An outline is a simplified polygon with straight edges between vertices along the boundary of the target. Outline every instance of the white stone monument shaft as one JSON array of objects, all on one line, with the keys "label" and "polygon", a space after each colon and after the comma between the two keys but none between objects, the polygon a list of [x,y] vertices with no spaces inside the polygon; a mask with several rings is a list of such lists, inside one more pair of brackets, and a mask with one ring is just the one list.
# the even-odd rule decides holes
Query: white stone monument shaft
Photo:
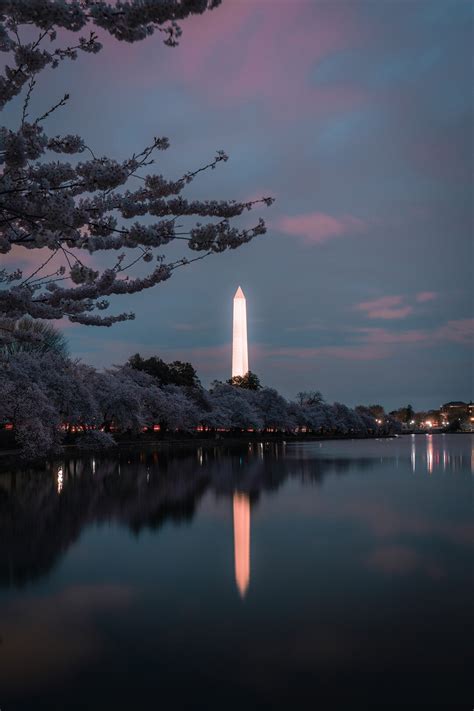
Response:
[{"label": "white stone monument shaft", "polygon": [[232,360],[232,377],[239,376],[243,376],[249,371],[248,362],[247,320],[246,309],[246,300],[240,285],[235,294],[233,302],[233,337]]}]

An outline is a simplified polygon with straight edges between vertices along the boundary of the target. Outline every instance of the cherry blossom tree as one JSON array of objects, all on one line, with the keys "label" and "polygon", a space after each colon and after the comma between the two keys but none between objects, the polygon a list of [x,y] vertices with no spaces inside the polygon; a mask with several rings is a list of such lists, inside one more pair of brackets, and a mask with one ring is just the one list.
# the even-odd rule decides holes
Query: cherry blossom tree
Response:
[{"label": "cherry blossom tree", "polygon": [[375,417],[371,413],[369,409],[363,406],[356,406],[355,411],[363,428],[366,433],[374,433],[377,429],[377,425]]},{"label": "cherry blossom tree", "polygon": [[270,388],[264,388],[252,394],[256,410],[262,422],[265,429],[269,429],[283,431],[294,431],[297,425],[296,419],[292,417],[288,402],[274,389]]},{"label": "cherry blossom tree", "polygon": [[19,353],[8,357],[6,361],[0,359],[0,422],[10,423],[14,428],[16,442],[20,449],[23,456],[30,458],[48,454],[58,446],[61,440],[58,404],[52,397],[52,392],[45,386],[41,376],[40,358],[27,353]]},{"label": "cherry blossom tree", "polygon": [[201,418],[201,412],[194,402],[190,399],[184,389],[175,385],[169,385],[164,387],[164,391],[167,399],[167,409],[164,417],[168,428],[188,432],[194,430],[200,422]]},{"label": "cherry blossom tree", "polygon": [[[237,248],[267,231],[261,218],[251,227],[237,226],[233,220],[260,203],[271,205],[272,197],[249,201],[195,200],[183,196],[186,188],[205,170],[211,170],[228,159],[222,149],[207,163],[173,179],[147,172],[156,153],[167,149],[170,143],[166,137],[154,137],[149,144],[124,160],[101,156],[78,135],[49,136],[44,125],[51,113],[64,107],[69,98],[67,94],[40,116],[30,116],[31,100],[40,73],[47,68],[56,69],[63,61],[74,60],[81,53],[97,53],[102,48],[96,30],[123,42],[137,42],[157,32],[163,33],[165,45],[174,47],[181,34],[179,20],[217,8],[221,0],[127,0],[0,0],[0,49],[8,56],[0,82],[0,108],[22,94],[21,120],[16,128],[0,127],[0,254],[33,249],[38,256],[38,266],[26,275],[20,270],[0,269],[0,338],[10,340],[15,336],[10,323],[28,315],[34,319],[66,319],[83,324],[105,326],[132,318],[133,314],[104,315],[110,296],[135,293],[167,281],[176,269],[211,255]],[[185,242],[193,256],[167,261],[161,249],[178,240]],[[84,255],[115,254],[106,269],[88,266]],[[138,262],[151,264],[147,275],[128,275]],[[64,34],[85,32],[89,27],[89,35],[80,35],[72,45],[64,45]],[[70,160],[57,160],[62,156],[69,156]]]},{"label": "cherry blossom tree", "polygon": [[[259,429],[262,427],[262,422],[252,403],[250,391],[243,388],[221,383],[215,383],[211,393],[211,399],[212,407],[217,409],[221,418],[220,427],[239,430],[248,428]],[[209,423],[212,419],[205,415],[205,422]]]},{"label": "cherry blossom tree", "polygon": [[[92,385],[96,393],[96,399],[100,415],[100,426],[109,432],[112,428],[138,433],[148,422],[148,404],[150,399],[156,398],[158,394],[151,383],[147,382],[149,377],[145,374],[132,372],[128,367],[104,372],[94,372],[91,379]],[[146,376],[138,379],[135,375]]]}]

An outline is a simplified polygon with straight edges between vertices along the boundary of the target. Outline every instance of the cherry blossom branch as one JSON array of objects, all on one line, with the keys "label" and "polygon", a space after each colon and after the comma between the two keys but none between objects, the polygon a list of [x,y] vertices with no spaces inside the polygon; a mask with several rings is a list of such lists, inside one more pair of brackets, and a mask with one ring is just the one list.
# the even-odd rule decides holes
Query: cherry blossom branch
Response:
[{"label": "cherry blossom branch", "polygon": [[38,267],[33,273],[22,282],[19,286],[23,286],[26,284],[38,273],[55,257],[58,251],[58,249],[56,249],[46,260],[43,264]]},{"label": "cherry blossom branch", "polygon": [[[168,2],[147,2],[132,0],[116,5],[114,1],[79,0],[73,3],[56,0],[30,3],[26,0],[1,0],[0,31],[0,49],[12,53],[14,65],[0,74],[0,108],[21,92],[27,83],[20,127],[17,131],[0,127],[0,254],[7,254],[15,245],[31,249],[48,249],[52,253],[18,286],[6,286],[11,282],[0,270],[0,318],[17,319],[28,313],[32,318],[67,318],[91,325],[107,325],[133,317],[129,314],[102,318],[90,313],[108,308],[107,296],[136,293],[166,281],[175,269],[224,250],[237,248],[266,231],[264,221],[259,219],[253,228],[237,228],[232,221],[257,204],[271,205],[272,198],[242,202],[218,200],[193,200],[182,197],[183,190],[201,173],[228,159],[224,151],[218,151],[213,160],[175,180],[167,180],[162,175],[142,174],[142,169],[154,163],[153,151],[168,149],[168,138],[156,138],[140,152],[123,161],[105,157],[97,158],[80,136],[68,135],[49,137],[43,127],[44,122],[69,99],[67,94],[32,123],[28,122],[28,112],[37,74],[47,66],[55,68],[64,59],[75,59],[79,51],[96,53],[101,47],[94,32],[65,48],[46,49],[41,43],[47,36],[54,42],[57,28],[78,33],[89,23],[128,43],[138,41],[156,31],[166,34],[165,43],[174,46],[181,32],[176,22],[216,7],[221,0],[183,0]],[[193,252],[199,254],[191,259],[184,257],[166,265],[160,255],[157,266],[145,277],[119,278],[141,261],[149,262],[154,259],[154,251],[176,239],[186,241]],[[125,252],[101,273],[85,265],[74,252],[81,249],[91,253],[136,249],[128,263],[124,262]],[[33,43],[21,44],[18,29],[20,25],[39,26],[39,35]],[[61,251],[63,263],[54,273],[44,274],[46,266]],[[205,224],[198,222],[188,229],[180,222],[182,217],[209,218]],[[73,160],[44,160],[47,151],[74,156]],[[140,180],[139,187],[126,188],[128,181],[134,178]],[[90,155],[87,160],[80,160],[79,155],[86,150]],[[15,278],[23,278],[18,269]]]},{"label": "cherry blossom branch", "polygon": [[59,108],[64,106],[70,98],[70,94],[66,93],[61,100],[60,100],[41,116],[36,119],[34,123],[37,124],[47,118],[55,111]]}]

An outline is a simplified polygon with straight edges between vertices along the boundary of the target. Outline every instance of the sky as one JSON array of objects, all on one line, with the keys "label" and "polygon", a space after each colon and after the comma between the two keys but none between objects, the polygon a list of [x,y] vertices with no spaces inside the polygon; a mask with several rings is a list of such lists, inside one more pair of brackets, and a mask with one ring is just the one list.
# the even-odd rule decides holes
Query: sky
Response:
[{"label": "sky", "polygon": [[[53,115],[46,128],[50,134],[79,132],[97,154],[124,158],[148,145],[154,136],[168,136],[172,145],[158,160],[155,170],[173,178],[208,162],[221,148],[231,159],[197,179],[185,192],[188,197],[245,200],[270,195],[277,199],[271,208],[259,208],[245,220],[265,219],[269,231],[241,248],[177,270],[168,282],[136,295],[112,299],[110,312],[134,311],[137,319],[105,329],[61,323],[74,356],[101,368],[124,362],[133,352],[193,362],[204,385],[230,377],[232,298],[239,284],[247,297],[250,370],[291,399],[299,390],[321,390],[327,400],[355,404],[381,402],[388,410],[410,403],[417,409],[430,409],[452,399],[468,400],[473,397],[472,342],[473,327],[472,254],[473,212],[473,4],[455,0],[349,0],[223,0],[221,7],[182,23],[183,35],[177,48],[165,48],[159,34],[132,46],[106,38],[103,51],[44,74],[33,102],[43,110],[68,91],[72,97],[67,107]],[[17,125],[20,104],[13,102],[5,113],[8,124]],[[186,252],[181,244],[165,253],[171,258]],[[17,251],[8,262],[22,265],[23,254]]]}]

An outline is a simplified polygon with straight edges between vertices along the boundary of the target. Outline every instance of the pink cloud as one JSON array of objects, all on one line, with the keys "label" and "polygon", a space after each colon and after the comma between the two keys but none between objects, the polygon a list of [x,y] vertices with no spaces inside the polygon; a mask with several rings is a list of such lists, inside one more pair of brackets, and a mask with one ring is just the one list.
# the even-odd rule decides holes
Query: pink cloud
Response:
[{"label": "pink cloud", "polygon": [[438,297],[437,296],[436,292],[426,291],[424,292],[419,292],[416,296],[416,301],[419,303],[425,303],[436,299]]},{"label": "pink cloud", "polygon": [[28,249],[18,246],[14,246],[9,252],[1,255],[1,260],[2,266],[5,266],[12,270],[19,268],[25,272],[25,276],[40,265],[51,255],[51,251],[46,248],[40,249]]},{"label": "pink cloud", "polygon": [[350,216],[335,217],[322,213],[317,212],[289,217],[282,217],[276,225],[277,229],[287,234],[302,238],[307,244],[321,244],[333,238],[360,232],[365,228],[364,222],[357,218]]},{"label": "pink cloud", "polygon": [[401,319],[406,317],[411,314],[413,310],[411,306],[406,306],[396,309],[389,309],[391,308],[375,310],[368,314],[369,318],[375,319],[376,318],[388,320],[395,319]]},{"label": "pink cloud", "polygon": [[[317,346],[288,346],[276,347],[261,343],[250,343],[250,362],[252,370],[263,372],[267,368],[285,371],[296,368],[300,371],[313,371],[316,364],[333,359],[354,362],[366,362],[382,360],[392,356],[406,346],[426,348],[449,342],[464,345],[471,343],[474,332],[474,319],[463,319],[455,321],[450,321],[435,329],[413,329],[394,331],[384,328],[353,328],[346,331],[352,338],[352,343]],[[87,328],[78,325],[86,337],[75,346],[73,355],[80,356],[86,362],[99,367],[122,363],[134,352],[140,352],[144,357],[159,353],[165,361],[180,360],[192,362],[203,381],[228,377],[231,360],[231,343],[224,343],[211,346],[173,347],[157,344],[150,346],[129,338],[103,341],[100,333],[91,335]],[[68,323],[62,324],[68,328]]]},{"label": "pink cloud", "polygon": [[468,319],[452,320],[437,329],[434,336],[439,340],[445,340],[463,344],[469,344],[473,342],[474,338],[474,318]]},{"label": "pink cloud", "polygon": [[405,331],[391,331],[381,328],[362,328],[357,330],[363,337],[366,342],[380,345],[383,344],[388,345],[393,344],[410,344],[427,342],[432,336],[428,331],[413,329]]},{"label": "pink cloud", "polygon": [[[22,270],[24,279],[28,277],[51,257],[51,259],[45,267],[38,272],[38,277],[51,273],[58,269],[61,265],[68,266],[68,265],[63,253],[59,252],[53,256],[53,251],[48,248],[34,249],[28,249],[15,244],[9,252],[1,255],[1,264],[12,271],[18,268]],[[84,250],[76,250],[70,249],[71,254],[76,252],[82,263],[93,268],[98,268],[94,255],[90,254]]]},{"label": "pink cloud", "polygon": [[452,342],[462,344],[470,344],[474,336],[474,319],[460,319],[458,320],[452,320],[432,330],[424,329],[411,329],[403,331],[391,331],[381,328],[366,328],[356,329],[357,333],[361,334],[364,342],[369,344],[380,345],[414,344],[416,343],[428,345],[433,345],[440,342]]},{"label": "pink cloud", "polygon": [[387,320],[404,318],[413,312],[413,308],[408,305],[402,305],[403,296],[387,296],[373,300],[359,303],[354,307],[358,310],[365,312],[369,319],[385,319]]},{"label": "pink cloud", "polygon": [[[99,367],[108,367],[112,364],[119,364],[124,362],[134,353],[139,352],[144,358],[158,354],[167,362],[175,360],[189,361],[194,365],[200,375],[209,376],[213,378],[220,377],[223,370],[227,372],[230,368],[231,360],[231,344],[229,343],[212,346],[180,347],[171,347],[157,343],[151,346],[129,338],[119,338],[103,340],[98,328],[94,334],[90,335],[90,329],[82,326],[85,339],[75,347],[74,354],[80,357],[87,363]],[[251,346],[250,351],[251,359],[255,358],[256,348]],[[115,327],[117,335],[120,331],[120,324]]]},{"label": "pink cloud", "polygon": [[177,331],[182,332],[199,332],[204,331],[209,329],[209,324],[201,323],[197,323],[179,322],[173,324],[172,328]]},{"label": "pink cloud", "polygon": [[[244,98],[263,98],[285,113],[311,107],[319,111],[343,108],[358,100],[360,93],[347,86],[315,88],[308,80],[310,72],[319,61],[336,51],[348,48],[361,41],[361,30],[357,25],[355,12],[347,11],[342,13],[319,6],[316,13],[312,2],[280,2],[276,13],[265,4],[228,0],[219,9],[203,18],[196,17],[183,24],[184,32],[193,36],[193,41],[186,42],[184,34],[176,59],[182,76],[188,83],[201,89],[208,87],[219,101],[238,101]],[[216,83],[220,90],[215,92]]]},{"label": "pink cloud", "polygon": [[397,347],[409,345],[432,346],[442,342],[453,342],[463,344],[469,344],[473,338],[474,328],[474,319],[466,319],[457,321],[450,321],[434,330],[420,329],[412,329],[401,331],[392,331],[382,328],[370,328],[352,329],[356,342],[343,345],[335,345],[308,347],[295,346],[276,348],[263,345],[256,346],[252,361],[271,362],[273,367],[280,365],[287,368],[289,362],[297,362],[299,370],[305,363],[310,364],[322,359],[335,359],[355,361],[373,361],[389,357],[396,351]]},{"label": "pink cloud", "polygon": [[419,171],[436,179],[446,180],[450,182],[472,180],[472,162],[469,157],[469,152],[465,152],[460,149],[456,134],[461,129],[460,124],[454,126],[444,126],[440,129],[430,126],[430,130],[426,131],[422,142],[413,141],[409,147],[410,151],[410,158],[414,165]]},{"label": "pink cloud", "polygon": [[177,50],[170,51],[160,46],[161,37],[157,36],[145,42],[130,46],[100,35],[105,47],[101,65],[111,72],[120,60],[122,80],[155,88],[168,82],[188,89],[222,106],[240,104],[246,99],[261,101],[271,111],[273,120],[306,113],[326,114],[351,108],[366,100],[366,91],[348,82],[333,86],[316,86],[311,78],[318,64],[333,53],[361,46],[366,32],[355,11],[348,7],[341,11],[335,3],[330,7],[307,0],[278,2],[276,9],[268,3],[246,2],[242,0],[226,0],[219,8],[203,15],[189,18],[182,23],[183,35]]},{"label": "pink cloud", "polygon": [[68,329],[68,330],[85,328],[84,326],[78,323],[72,322],[65,316],[60,319],[51,320],[51,324],[57,329],[62,330]]},{"label": "pink cloud", "polygon": [[290,360],[315,360],[322,357],[337,358],[351,360],[373,360],[387,355],[387,350],[380,344],[367,343],[369,344],[353,344],[345,346],[298,347],[269,348],[264,351],[264,357],[275,359],[287,358]]}]

